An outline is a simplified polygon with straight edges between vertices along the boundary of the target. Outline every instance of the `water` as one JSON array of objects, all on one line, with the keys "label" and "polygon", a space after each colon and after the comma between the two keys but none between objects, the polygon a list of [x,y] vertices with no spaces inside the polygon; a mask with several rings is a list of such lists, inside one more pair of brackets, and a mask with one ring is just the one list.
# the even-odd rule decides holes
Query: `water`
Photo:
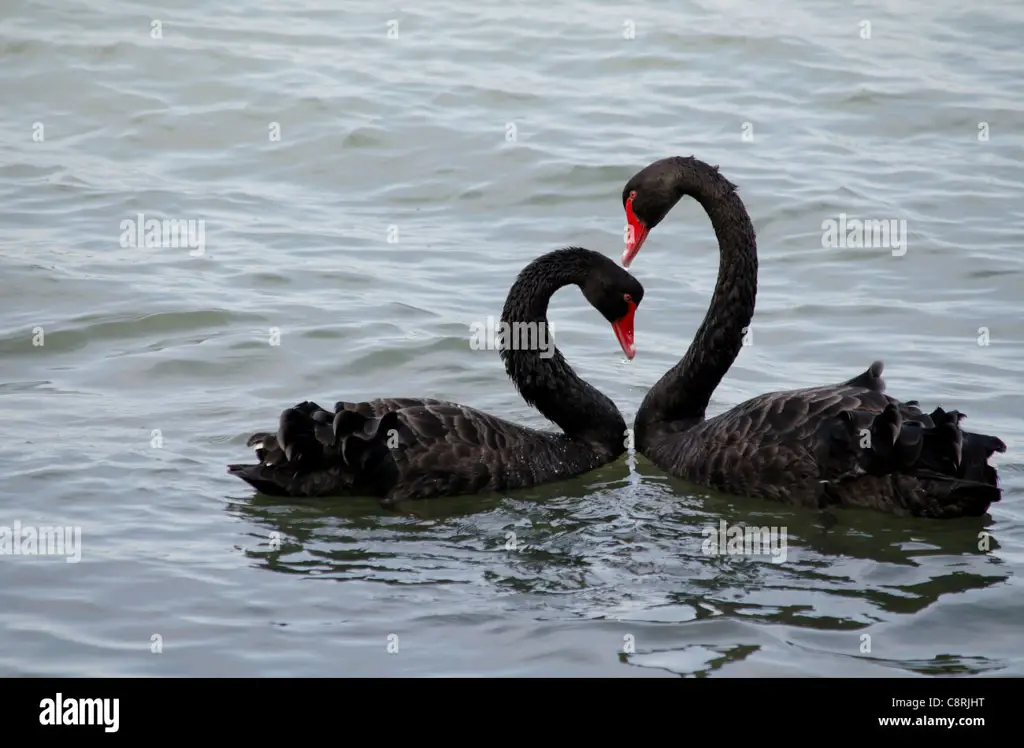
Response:
[{"label": "water", "polygon": [[[7,675],[514,675],[665,676],[1024,674],[1021,579],[1024,556],[1021,283],[1024,10],[1009,0],[969,9],[950,2],[856,3],[784,0],[769,6],[718,0],[469,5],[443,0],[366,12],[364,3],[182,2],[167,11],[107,0],[81,5],[35,0],[9,3],[0,23],[0,260],[1,525],[81,527],[81,560],[11,555],[0,557],[0,673]],[[454,399],[535,427],[546,423],[518,399],[494,351],[472,351],[468,326],[497,314],[515,273],[532,258],[559,245],[581,244],[618,258],[622,245],[621,186],[632,173],[657,157],[693,154],[718,165],[739,186],[758,230],[762,277],[752,337],[711,403],[715,413],[763,391],[846,380],[880,357],[893,395],[965,411],[971,428],[1003,437],[1010,450],[997,458],[1006,494],[985,519],[942,523],[845,512],[831,529],[814,513],[700,492],[627,458],[581,479],[508,497],[447,499],[422,508],[423,519],[386,513],[369,500],[295,503],[255,496],[223,466],[250,459],[244,440],[295,402],[419,395]],[[580,374],[610,395],[630,419],[645,391],[681,354],[707,306],[718,262],[708,218],[689,200],[653,232],[632,269],[648,291],[637,318],[637,359],[626,364],[611,332],[572,288],[557,295],[551,309],[561,348]],[[703,531],[722,522],[788,527],[786,559],[702,554]],[[204,222],[204,248],[121,246],[122,223],[143,216]],[[823,222],[848,218],[906,221],[907,248],[823,246]]]}]

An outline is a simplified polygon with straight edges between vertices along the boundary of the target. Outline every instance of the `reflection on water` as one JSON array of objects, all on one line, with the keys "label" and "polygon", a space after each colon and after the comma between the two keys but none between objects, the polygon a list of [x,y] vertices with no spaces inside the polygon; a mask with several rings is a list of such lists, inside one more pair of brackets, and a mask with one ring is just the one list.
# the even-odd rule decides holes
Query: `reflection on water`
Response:
[{"label": "reflection on water", "polygon": [[[1000,667],[984,658],[947,655],[935,659],[891,661],[874,655],[858,634],[900,617],[922,612],[943,598],[990,587],[1007,580],[990,517],[950,522],[907,520],[894,525],[888,517],[863,510],[825,514],[693,491],[674,479],[667,479],[646,465],[642,482],[626,476],[624,462],[565,486],[547,487],[511,497],[462,497],[415,505],[419,517],[391,513],[370,500],[338,500],[313,504],[259,496],[232,501],[227,510],[261,530],[242,551],[259,569],[311,578],[399,585],[463,585],[482,607],[496,593],[521,595],[535,621],[577,619],[656,623],[671,629],[714,622],[717,630],[725,623],[843,633],[858,643],[855,655],[885,666],[921,673],[976,673]],[[747,658],[761,646],[750,641],[724,647],[701,644],[646,650],[626,640],[619,658],[625,664],[702,677]],[[708,529],[729,526],[775,527],[786,534],[786,554],[782,564],[767,556],[705,554]]]},{"label": "reflection on water", "polygon": [[[715,647],[700,645],[689,645],[676,650],[654,651],[638,657],[641,667],[658,669],[672,674],[702,678],[707,677],[730,663],[743,661],[752,654],[759,651],[760,647],[756,645],[737,645],[729,647]],[[622,664],[633,664],[630,655],[624,653],[619,656]]]}]

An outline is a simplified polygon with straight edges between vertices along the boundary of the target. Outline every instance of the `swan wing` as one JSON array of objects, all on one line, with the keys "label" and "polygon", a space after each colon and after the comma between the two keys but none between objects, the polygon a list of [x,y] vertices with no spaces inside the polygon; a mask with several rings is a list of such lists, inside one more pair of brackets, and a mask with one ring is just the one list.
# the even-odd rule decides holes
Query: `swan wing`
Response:
[{"label": "swan wing", "polygon": [[893,512],[935,517],[978,515],[1000,498],[996,470],[986,462],[993,453],[1006,451],[1005,443],[994,437],[962,431],[963,414],[938,408],[926,414],[916,401],[901,402],[885,394],[880,364],[875,363],[865,373],[837,385],[767,393],[747,401],[722,414],[660,440],[658,462],[665,462],[670,472],[711,488],[812,507],[835,505],[860,506]]},{"label": "swan wing", "polygon": [[573,445],[563,435],[533,430],[456,403],[420,398],[388,398],[365,402],[339,401],[330,411],[308,400],[282,412],[277,433],[261,432],[252,435],[246,444],[255,449],[259,465],[230,465],[228,471],[270,495],[313,496],[342,493],[379,496],[387,503],[461,493],[526,486],[539,482],[540,473],[550,480],[550,466]]}]

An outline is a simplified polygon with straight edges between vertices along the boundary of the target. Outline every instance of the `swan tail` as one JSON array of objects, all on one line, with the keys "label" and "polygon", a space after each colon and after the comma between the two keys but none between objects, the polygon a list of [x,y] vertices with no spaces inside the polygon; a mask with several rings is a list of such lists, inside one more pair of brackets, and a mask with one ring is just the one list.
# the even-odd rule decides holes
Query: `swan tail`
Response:
[{"label": "swan tail", "polygon": [[842,386],[855,387],[859,387],[878,392],[884,392],[885,388],[885,383],[882,377],[885,364],[881,361],[875,361],[869,366],[867,370],[853,378],[844,382]]},{"label": "swan tail", "polygon": [[869,506],[907,512],[916,516],[943,518],[962,516],[983,516],[991,504],[1001,500],[997,470],[987,462],[995,452],[1006,452],[1006,445],[996,437],[963,431],[959,426],[964,414],[939,408],[925,415],[914,402],[901,404],[892,402],[879,413],[852,410],[841,413],[835,423],[830,424],[830,462],[834,479],[830,479],[831,489],[826,491],[827,502]]},{"label": "swan tail", "polygon": [[378,417],[369,409],[348,410],[345,403],[338,403],[334,413],[308,401],[283,411],[276,434],[257,432],[248,439],[247,446],[255,449],[258,464],[228,466],[228,473],[240,478],[257,490],[268,495],[301,496],[343,495],[356,493],[384,496],[397,480],[399,468],[395,458],[414,441],[414,436],[402,421],[399,411],[394,410]]}]

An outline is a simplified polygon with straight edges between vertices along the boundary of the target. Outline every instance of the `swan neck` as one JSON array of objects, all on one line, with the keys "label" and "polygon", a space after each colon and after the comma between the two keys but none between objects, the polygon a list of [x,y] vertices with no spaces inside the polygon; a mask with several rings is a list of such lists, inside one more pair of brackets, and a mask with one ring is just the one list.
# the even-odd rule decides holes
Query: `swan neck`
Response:
[{"label": "swan neck", "polygon": [[577,375],[557,348],[547,316],[549,302],[554,293],[568,285],[581,285],[589,267],[584,258],[567,253],[555,254],[554,258],[546,255],[526,266],[510,289],[501,318],[501,354],[508,375],[525,401],[558,426],[568,437],[590,443],[598,451],[609,456],[616,456],[624,451],[626,424],[615,404],[605,395]]},{"label": "swan neck", "polygon": [[709,217],[719,245],[719,266],[715,288],[707,312],[684,356],[649,393],[640,411],[647,411],[646,421],[699,422],[703,419],[712,395],[737,357],[745,341],[753,341],[750,326],[755,306],[758,264],[755,232],[748,213],[734,186],[711,166],[687,159],[682,194],[689,194],[699,202]]}]

